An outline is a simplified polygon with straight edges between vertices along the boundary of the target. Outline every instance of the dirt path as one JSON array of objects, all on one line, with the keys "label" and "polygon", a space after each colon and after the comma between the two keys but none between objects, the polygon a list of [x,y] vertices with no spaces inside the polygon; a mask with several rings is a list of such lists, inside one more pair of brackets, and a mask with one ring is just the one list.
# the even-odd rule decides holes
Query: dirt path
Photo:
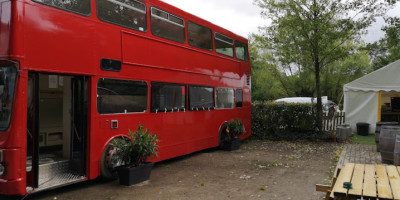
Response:
[{"label": "dirt path", "polygon": [[338,145],[330,143],[310,143],[300,142],[296,143],[259,141],[250,141],[243,144],[240,150],[232,152],[226,152],[214,149],[204,151],[163,162],[156,164],[152,172],[151,180],[142,184],[130,187],[120,186],[117,181],[104,183],[99,181],[91,181],[30,196],[28,199],[66,200],[73,199],[119,200],[144,199],[195,199],[277,199],[316,200],[321,198],[323,194],[315,191],[315,184],[319,183],[323,184],[328,182],[330,169],[334,168],[333,162]]}]

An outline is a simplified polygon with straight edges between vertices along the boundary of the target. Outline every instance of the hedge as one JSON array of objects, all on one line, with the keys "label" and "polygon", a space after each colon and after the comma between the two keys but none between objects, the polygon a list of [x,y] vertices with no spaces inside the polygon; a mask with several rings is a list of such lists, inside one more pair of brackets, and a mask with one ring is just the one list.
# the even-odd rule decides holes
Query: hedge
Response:
[{"label": "hedge", "polygon": [[275,140],[273,141],[282,140],[292,141],[297,140],[309,140],[313,141],[318,140],[329,140],[330,136],[326,133],[319,133],[316,128],[316,118],[314,113],[312,104],[283,103],[263,102],[254,102],[252,105],[252,134],[254,138],[260,139]]}]

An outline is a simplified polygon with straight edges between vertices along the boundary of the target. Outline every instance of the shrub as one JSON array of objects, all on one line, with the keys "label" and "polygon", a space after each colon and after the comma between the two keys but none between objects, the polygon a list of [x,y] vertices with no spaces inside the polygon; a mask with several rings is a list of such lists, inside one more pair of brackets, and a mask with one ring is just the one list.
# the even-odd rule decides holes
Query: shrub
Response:
[{"label": "shrub", "polygon": [[325,133],[321,134],[316,133],[316,119],[313,110],[313,105],[311,104],[282,103],[266,102],[254,102],[252,105],[252,136],[258,139],[279,140],[286,140],[290,141],[297,140],[329,140],[330,138],[329,134]]},{"label": "shrub", "polygon": [[232,138],[236,138],[245,133],[245,129],[243,124],[241,120],[239,119],[233,119],[235,120],[231,120],[228,124],[228,127],[229,133],[231,137]]},{"label": "shrub", "polygon": [[138,130],[133,133],[130,129],[128,134],[128,138],[118,138],[112,141],[111,145],[116,148],[116,156],[120,159],[122,163],[129,166],[134,167],[146,162],[148,158],[149,159],[153,158],[157,156],[158,148],[157,141],[158,143],[158,135],[150,133],[148,129],[145,129],[143,125],[139,125]]}]

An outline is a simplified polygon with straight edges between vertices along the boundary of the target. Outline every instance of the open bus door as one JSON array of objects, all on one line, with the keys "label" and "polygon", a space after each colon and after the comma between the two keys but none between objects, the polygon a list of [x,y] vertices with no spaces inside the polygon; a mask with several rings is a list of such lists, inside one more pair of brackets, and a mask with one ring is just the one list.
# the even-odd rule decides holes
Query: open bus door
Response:
[{"label": "open bus door", "polygon": [[88,95],[88,81],[86,77],[80,76],[70,76],[51,74],[30,73],[28,79],[27,144],[27,186],[28,192],[37,191],[56,187],[81,181],[86,180],[86,163],[87,125]]},{"label": "open bus door", "polygon": [[38,169],[39,163],[38,165],[39,158],[38,160],[39,152],[39,145],[38,141],[39,139],[38,128],[38,124],[35,122],[38,122],[38,112],[36,112],[38,105],[36,102],[38,102],[38,90],[33,89],[38,85],[38,74],[29,74],[28,79],[28,102],[27,107],[28,105],[27,118],[27,176],[27,186],[33,188],[38,188]]},{"label": "open bus door", "polygon": [[85,166],[86,148],[86,143],[87,121],[87,94],[88,96],[87,87],[87,79],[84,77],[74,77],[71,82],[72,92],[72,109],[71,118],[72,135],[71,152],[72,170],[81,175],[85,175],[86,164]]}]

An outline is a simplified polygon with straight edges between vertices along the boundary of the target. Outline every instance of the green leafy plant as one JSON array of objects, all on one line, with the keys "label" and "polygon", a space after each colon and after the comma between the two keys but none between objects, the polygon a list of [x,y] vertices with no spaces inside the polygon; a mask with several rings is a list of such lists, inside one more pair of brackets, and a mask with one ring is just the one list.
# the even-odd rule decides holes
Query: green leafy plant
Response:
[{"label": "green leafy plant", "polygon": [[158,135],[150,133],[148,129],[145,129],[143,125],[139,125],[138,130],[133,133],[130,129],[128,134],[128,138],[118,138],[112,141],[111,145],[116,148],[116,156],[122,161],[120,162],[131,167],[134,167],[146,162],[148,158],[149,159],[156,157],[158,152]]},{"label": "green leafy plant", "polygon": [[235,120],[231,120],[228,124],[229,133],[235,138],[245,133],[245,129],[243,124],[241,120],[237,119],[233,119]]}]

